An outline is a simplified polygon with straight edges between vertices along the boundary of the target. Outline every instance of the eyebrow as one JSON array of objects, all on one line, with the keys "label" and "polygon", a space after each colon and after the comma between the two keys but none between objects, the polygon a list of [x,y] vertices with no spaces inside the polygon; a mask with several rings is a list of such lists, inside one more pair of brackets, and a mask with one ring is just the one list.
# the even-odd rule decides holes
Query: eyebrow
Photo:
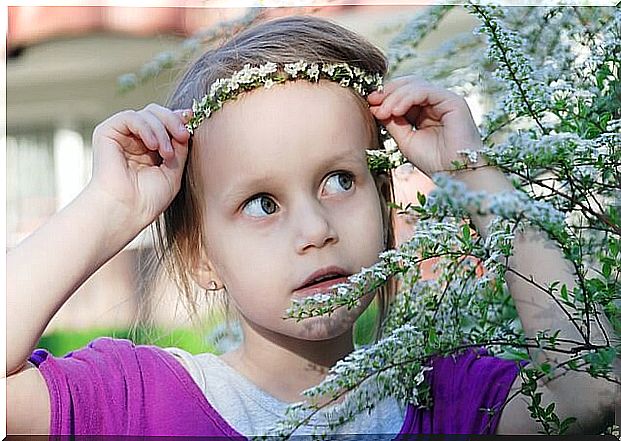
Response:
[{"label": "eyebrow", "polygon": [[[270,175],[264,175],[262,176],[255,176],[241,179],[232,186],[232,190],[224,194],[223,198],[226,205],[231,205],[235,203],[246,195],[250,196],[256,193],[248,190],[260,186],[269,188],[275,186],[278,180]],[[346,166],[358,166],[361,164],[360,157],[354,149],[348,149],[347,151],[334,155],[324,157],[317,168],[323,171],[334,164]],[[366,154],[364,157],[364,164],[366,167]]]}]

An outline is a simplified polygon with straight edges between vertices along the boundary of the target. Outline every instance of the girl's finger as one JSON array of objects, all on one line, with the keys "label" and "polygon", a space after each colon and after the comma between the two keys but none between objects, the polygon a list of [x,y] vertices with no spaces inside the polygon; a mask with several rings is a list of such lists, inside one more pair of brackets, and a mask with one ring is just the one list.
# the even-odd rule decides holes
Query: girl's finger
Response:
[{"label": "girl's finger", "polygon": [[375,91],[368,96],[373,96],[374,98],[380,96],[388,96],[396,90],[405,85],[416,85],[417,87],[424,88],[434,87],[434,85],[428,81],[424,79],[411,75],[399,77],[394,79],[385,84],[382,92]]},{"label": "girl's finger", "polygon": [[155,115],[161,121],[172,136],[182,142],[186,142],[190,135],[185,126],[185,124],[189,119],[184,119],[184,111],[185,115],[189,115],[189,109],[183,109],[179,112],[173,111],[167,108],[154,103],[145,106],[145,110],[150,112]]},{"label": "girl's finger", "polygon": [[402,86],[386,94],[382,101],[374,111],[375,116],[379,119],[385,119],[391,116],[395,105],[400,101],[405,90],[406,85],[402,85]]},{"label": "girl's finger", "polygon": [[455,101],[460,99],[460,97],[447,90],[430,85],[424,82],[405,84],[395,90],[385,99],[377,113],[382,118],[387,118],[392,115],[395,116],[402,116],[409,112],[413,106],[423,106],[427,108],[430,115],[437,119],[441,119],[443,115],[451,110],[454,106]]},{"label": "girl's finger", "polygon": [[166,156],[170,156],[173,154],[173,150],[170,137],[168,132],[166,128],[162,122],[157,116],[145,109],[139,112],[144,119],[152,128],[157,137],[158,141],[160,154],[162,157]]},{"label": "girl's finger", "polygon": [[164,159],[164,160],[160,166],[161,171],[172,181],[178,182],[180,180],[183,173],[183,168],[187,158],[188,152],[188,147],[187,143],[181,143],[173,138],[172,141],[174,145],[174,150],[173,155],[169,158]]},{"label": "girl's finger", "polygon": [[400,116],[405,114],[414,105],[424,105],[429,109],[429,113],[434,117],[439,119],[453,107],[450,104],[462,99],[459,96],[445,89],[432,86],[426,87],[417,87],[413,85],[405,90],[398,101],[394,105],[393,110],[394,114]]},{"label": "girl's finger", "polygon": [[412,130],[412,125],[404,117],[396,116],[390,118],[383,123],[386,128],[399,147],[401,151],[409,161],[416,165],[418,159],[428,157],[432,152],[429,151],[429,146],[433,144],[434,135],[424,130]]},{"label": "girl's finger", "polygon": [[108,119],[100,124],[95,130],[93,134],[93,138],[99,136],[100,130],[104,130],[108,127],[121,134],[128,137],[138,137],[149,150],[158,150],[158,138],[153,130],[135,110],[127,110],[118,113],[112,116]]},{"label": "girl's finger", "polygon": [[412,76],[405,76],[394,79],[389,82],[385,84],[382,92],[375,91],[368,95],[367,99],[371,105],[377,105],[381,104],[384,99],[388,96],[396,89],[407,83],[414,81],[420,82],[425,80],[417,80]]}]

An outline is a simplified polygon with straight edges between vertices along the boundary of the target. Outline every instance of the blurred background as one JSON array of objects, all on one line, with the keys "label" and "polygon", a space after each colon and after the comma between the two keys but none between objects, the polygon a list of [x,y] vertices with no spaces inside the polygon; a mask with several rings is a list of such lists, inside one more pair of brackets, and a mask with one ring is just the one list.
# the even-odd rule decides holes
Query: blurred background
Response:
[{"label": "blurred background", "polygon": [[[6,224],[7,250],[13,247],[74,198],[89,181],[91,169],[91,136],[95,125],[122,109],[139,109],[151,102],[163,103],[181,71],[180,66],[167,69],[132,88],[125,87],[138,76],[149,77],[148,72],[167,55],[201,41],[197,36],[221,22],[239,19],[248,12],[247,8],[165,7],[149,8],[93,6],[89,7],[16,6],[8,8],[7,66],[7,220]],[[190,328],[188,315],[178,302],[178,295],[172,284],[164,287],[165,296],[155,302],[143,291],[137,265],[139,257],[150,246],[148,229],[88,280],[61,309],[48,326],[39,345],[59,356],[84,345],[97,336],[128,337],[131,323],[140,323],[144,310],[138,307],[141,303],[153,314],[155,325],[148,335],[132,337],[135,342],[180,347],[193,353],[208,351],[220,353],[235,342],[214,342],[213,337],[221,324],[217,316],[203,333]],[[424,6],[400,5],[349,4],[299,8],[267,8],[267,17],[310,13],[328,18],[364,35],[382,49]],[[460,8],[454,8],[418,48],[430,51],[458,33],[471,31],[475,20]],[[397,201],[416,201],[416,190],[427,193],[433,185],[423,174],[403,166],[394,174]],[[364,343],[369,337],[375,313],[373,305],[360,319],[356,329],[357,343]],[[412,227],[403,219],[397,219],[397,236],[402,242]],[[476,103],[470,102],[476,120],[481,115]]]}]

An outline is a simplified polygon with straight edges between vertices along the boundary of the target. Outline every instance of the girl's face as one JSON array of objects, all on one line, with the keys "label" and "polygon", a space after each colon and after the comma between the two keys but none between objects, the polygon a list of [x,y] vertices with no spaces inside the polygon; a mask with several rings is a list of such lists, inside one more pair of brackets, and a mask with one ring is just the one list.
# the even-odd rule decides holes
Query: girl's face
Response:
[{"label": "girl's face", "polygon": [[203,226],[206,249],[197,280],[204,288],[212,278],[225,286],[231,301],[252,328],[306,340],[324,340],[336,337],[351,329],[355,320],[371,302],[373,294],[367,294],[359,306],[349,311],[343,306],[330,316],[312,318],[297,322],[293,319],[282,320],[293,298],[302,296],[297,290],[312,273],[331,266],[339,267],[349,275],[374,264],[383,248],[383,229],[379,195],[367,165],[365,149],[375,147],[369,119],[351,91],[331,81],[322,80],[319,84],[299,81],[254,90],[228,102],[197,130],[192,157],[200,171],[199,185],[204,203]]}]

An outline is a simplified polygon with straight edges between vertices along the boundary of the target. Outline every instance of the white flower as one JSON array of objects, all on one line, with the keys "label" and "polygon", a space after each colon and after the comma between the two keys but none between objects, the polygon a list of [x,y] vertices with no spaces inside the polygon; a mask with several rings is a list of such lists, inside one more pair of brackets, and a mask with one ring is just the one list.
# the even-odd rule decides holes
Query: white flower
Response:
[{"label": "white flower", "polygon": [[614,131],[618,131],[621,130],[621,119],[612,119],[608,121],[606,128],[606,130],[610,132]]},{"label": "white flower", "polygon": [[469,162],[473,164],[477,163],[478,159],[478,152],[470,149],[462,149],[464,150],[459,150],[456,152],[466,156],[467,156]]},{"label": "white flower", "polygon": [[333,64],[322,65],[322,71],[326,73],[330,76],[334,75],[335,70],[336,66]]},{"label": "white flower", "polygon": [[251,77],[253,77],[259,74],[259,68],[257,67],[252,67],[248,69],[248,72]]},{"label": "white flower", "polygon": [[388,151],[393,151],[397,150],[398,147],[396,141],[394,140],[395,139],[391,137],[387,139],[386,139],[383,144],[384,145],[384,149]]},{"label": "white flower", "polygon": [[210,86],[210,95],[213,96],[221,86],[223,79],[219,78]]},{"label": "white flower", "polygon": [[312,63],[310,67],[307,71],[308,76],[316,81],[318,81],[319,73],[319,67],[317,63]]},{"label": "white flower", "polygon": [[295,63],[289,63],[285,64],[284,68],[285,72],[289,73],[293,78],[297,77],[298,72],[302,71],[306,69],[307,64],[305,61],[301,60]]},{"label": "white flower", "polygon": [[353,72],[349,65],[346,63],[337,63],[338,68],[339,67],[342,67],[347,73],[350,77],[353,76]]},{"label": "white flower", "polygon": [[294,64],[285,64],[284,67],[284,71],[292,77],[294,78],[297,77],[297,73],[298,71]]},{"label": "white flower", "polygon": [[236,79],[232,78],[231,79],[227,79],[222,82],[222,90],[226,92],[230,91],[231,90],[237,90],[239,87],[239,83]]},{"label": "white flower", "polygon": [[272,62],[268,62],[263,65],[259,67],[258,74],[259,76],[264,77],[271,73],[273,73],[277,71],[277,64]]},{"label": "white flower", "polygon": [[271,79],[266,79],[264,85],[265,88],[267,89],[271,88],[274,84],[274,81]]},{"label": "white flower", "polygon": [[231,78],[231,80],[241,83],[250,83],[252,80],[252,75],[251,71],[252,69],[249,64],[245,64],[243,69],[233,74]]},{"label": "white flower", "polygon": [[404,158],[400,151],[396,151],[391,154],[390,153],[389,159],[392,164],[396,166],[403,164]]}]

